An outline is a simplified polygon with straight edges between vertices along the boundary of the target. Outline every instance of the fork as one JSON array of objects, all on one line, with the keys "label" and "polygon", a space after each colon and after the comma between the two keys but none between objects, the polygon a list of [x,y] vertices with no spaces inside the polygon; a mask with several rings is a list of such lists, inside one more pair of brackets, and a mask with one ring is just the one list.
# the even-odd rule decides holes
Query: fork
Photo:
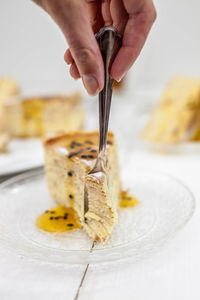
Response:
[{"label": "fork", "polygon": [[[99,45],[99,46],[103,60],[104,66],[104,86],[103,90],[99,94],[99,144],[98,155],[94,167],[89,171],[88,175],[92,175],[99,172],[105,172],[105,164],[106,152],[107,136],[109,119],[111,103],[112,94],[112,90],[114,79],[110,77],[109,72],[114,59],[121,45],[121,37],[116,29],[112,26],[107,26],[100,29],[100,30],[96,35],[96,39]],[[85,183],[84,190],[84,216],[89,209],[88,204],[88,200],[87,187]],[[87,221],[85,217],[85,222]]]}]

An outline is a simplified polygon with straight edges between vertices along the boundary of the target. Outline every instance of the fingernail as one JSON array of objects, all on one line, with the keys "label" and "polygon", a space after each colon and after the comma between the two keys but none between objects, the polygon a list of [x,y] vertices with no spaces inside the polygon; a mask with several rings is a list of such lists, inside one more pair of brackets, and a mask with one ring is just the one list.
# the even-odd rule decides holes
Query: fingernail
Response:
[{"label": "fingernail", "polygon": [[84,86],[89,94],[92,95],[96,95],[94,94],[98,93],[98,83],[96,79],[93,75],[82,75],[82,79]]}]

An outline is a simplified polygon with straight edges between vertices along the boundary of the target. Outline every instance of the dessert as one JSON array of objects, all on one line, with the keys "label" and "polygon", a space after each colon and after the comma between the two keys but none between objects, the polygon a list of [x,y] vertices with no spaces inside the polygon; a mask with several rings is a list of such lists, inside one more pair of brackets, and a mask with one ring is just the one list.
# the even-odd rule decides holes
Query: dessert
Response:
[{"label": "dessert", "polygon": [[[94,175],[87,175],[94,165],[98,152],[98,132],[83,132],[79,131],[70,133],[62,133],[50,136],[44,139],[45,161],[46,177],[51,195],[59,205],[67,207],[72,207],[75,211],[83,228],[88,234],[93,241],[99,240],[104,243],[111,234],[112,230],[118,219],[118,210],[120,191],[120,184],[116,145],[113,133],[109,131],[106,152],[105,172],[100,172]],[[88,205],[88,210],[84,216],[84,189],[85,183],[87,187]]]},{"label": "dessert", "polygon": [[160,143],[173,143],[189,141],[196,141],[200,140],[200,79],[191,78],[183,77],[174,77],[168,84],[162,95],[160,100],[152,115],[148,124],[143,133],[143,137],[144,139]]},{"label": "dessert", "polygon": [[3,103],[5,99],[11,96],[16,95],[19,93],[19,88],[17,83],[14,79],[5,77],[6,78],[0,78],[0,103]]},{"label": "dessert", "polygon": [[83,125],[84,115],[81,98],[79,94],[75,94],[70,96],[61,96],[39,97],[28,98],[19,97],[15,97],[8,99],[4,105],[4,114],[7,118],[4,118],[4,127],[6,131],[15,137],[27,137],[40,136],[48,132],[53,131],[66,130],[64,131],[76,130],[81,129]]},{"label": "dessert", "polygon": [[7,147],[10,140],[10,136],[6,133],[0,133],[0,153],[6,153],[8,151]]},{"label": "dessert", "polygon": [[10,97],[18,94],[19,92],[19,88],[17,83],[14,79],[6,77],[4,78],[0,78],[0,130],[3,130],[3,126],[2,121],[4,114],[3,110],[4,104],[6,100],[6,99]]}]

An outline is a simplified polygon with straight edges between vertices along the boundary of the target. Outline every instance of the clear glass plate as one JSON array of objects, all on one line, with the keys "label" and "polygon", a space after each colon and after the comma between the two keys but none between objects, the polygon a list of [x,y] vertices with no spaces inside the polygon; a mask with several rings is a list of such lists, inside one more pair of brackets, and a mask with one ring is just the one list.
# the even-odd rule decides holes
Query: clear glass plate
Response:
[{"label": "clear glass plate", "polygon": [[124,209],[120,209],[119,214],[119,222],[114,229],[112,234],[105,246],[97,243],[91,252],[92,242],[82,230],[67,232],[60,234],[55,234],[44,232],[38,229],[35,224],[37,216],[47,209],[56,205],[49,195],[43,172],[34,171],[17,176],[0,185],[0,241],[6,248],[20,255],[45,262],[66,264],[69,263],[78,263],[82,264],[91,263],[100,263],[113,261],[130,258],[138,260],[145,254],[153,250],[164,241],[174,234],[178,230],[190,219],[194,211],[195,205],[194,197],[188,189],[180,182],[168,176],[151,170],[135,168],[131,164],[123,167],[122,180],[124,188],[130,188],[130,192],[140,201],[139,205],[133,208]]}]

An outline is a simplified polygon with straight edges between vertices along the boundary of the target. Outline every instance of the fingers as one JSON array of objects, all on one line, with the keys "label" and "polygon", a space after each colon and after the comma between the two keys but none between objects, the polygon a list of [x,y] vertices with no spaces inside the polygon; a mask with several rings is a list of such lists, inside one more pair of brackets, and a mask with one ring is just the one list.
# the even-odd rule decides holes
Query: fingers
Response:
[{"label": "fingers", "polygon": [[[89,0],[87,1],[88,13],[89,17],[92,28],[94,33],[98,32],[101,27],[103,27],[104,22],[101,13],[98,12],[101,11],[101,2],[99,1],[93,1]],[[66,53],[65,51],[64,59],[65,61],[68,65],[71,64],[70,70],[70,74],[74,79],[78,79],[80,78],[80,74],[77,67],[71,54],[70,49],[67,49]]]},{"label": "fingers", "polygon": [[70,49],[67,49],[64,56],[64,59],[68,65],[72,65],[70,67],[70,74],[74,79],[78,79],[80,78],[80,74],[77,67],[71,54]]},{"label": "fingers", "polygon": [[[94,35],[90,22],[88,15],[88,11],[87,6],[83,0],[75,0],[77,1],[65,0],[66,1],[60,0],[55,1],[49,0],[45,3],[48,3],[48,10],[50,14],[54,19],[62,30],[68,42],[71,54],[76,65],[78,71],[82,79],[84,85],[89,94],[94,94],[103,88],[104,82],[104,74],[103,63],[99,48]],[[69,52],[67,52],[66,57],[66,62],[70,64],[71,58]],[[73,66],[72,70],[75,68]]]},{"label": "fingers", "polygon": [[102,0],[101,10],[102,14],[103,22],[104,20],[104,26],[108,26],[112,25],[113,22],[110,9],[110,0]]},{"label": "fingers", "polygon": [[74,60],[71,54],[70,49],[67,49],[65,53],[64,58],[65,61],[68,65],[73,63],[74,61]]},{"label": "fingers", "polygon": [[124,0],[124,6],[129,15],[129,17],[126,25],[124,31],[122,43],[122,46],[118,54],[113,63],[111,70],[111,76],[118,81],[122,80],[121,79],[133,64],[138,56],[145,42],[150,29],[156,17],[156,12],[152,1],[148,0]]},{"label": "fingers", "polygon": [[76,80],[80,78],[80,74],[75,63],[73,62],[70,68],[70,75]]},{"label": "fingers", "polygon": [[104,21],[101,12],[101,1],[96,0],[86,0],[87,4],[87,8],[89,17],[90,23],[93,29],[93,32],[96,33],[104,26]]},{"label": "fingers", "polygon": [[79,10],[75,4],[71,12],[70,20],[71,26],[66,28],[66,35],[70,48],[71,53],[73,57],[80,75],[82,79],[84,85],[89,94],[93,94],[97,93],[97,91],[102,89],[104,81],[103,74],[103,64],[100,52],[96,41],[90,24],[87,15],[86,7],[81,5],[80,4]]},{"label": "fingers", "polygon": [[152,0],[80,0],[74,1],[70,0],[42,0],[42,7],[50,14],[62,30],[68,42],[70,50],[67,50],[64,57],[67,64],[71,64],[70,73],[75,79],[81,77],[85,87],[90,94],[94,94],[102,89],[104,84],[104,70],[103,63],[100,51],[94,35],[103,25],[112,25],[117,28],[123,37],[122,46],[118,54],[113,63],[111,70],[111,76],[115,79],[119,81],[133,64],[140,52],[147,37],[149,31],[155,19],[156,15],[155,9]]},{"label": "fingers", "polygon": [[126,11],[122,0],[112,0],[110,4],[110,8],[112,20],[113,20],[113,26],[118,30],[121,35],[123,35],[126,24],[128,20],[128,14]]}]

